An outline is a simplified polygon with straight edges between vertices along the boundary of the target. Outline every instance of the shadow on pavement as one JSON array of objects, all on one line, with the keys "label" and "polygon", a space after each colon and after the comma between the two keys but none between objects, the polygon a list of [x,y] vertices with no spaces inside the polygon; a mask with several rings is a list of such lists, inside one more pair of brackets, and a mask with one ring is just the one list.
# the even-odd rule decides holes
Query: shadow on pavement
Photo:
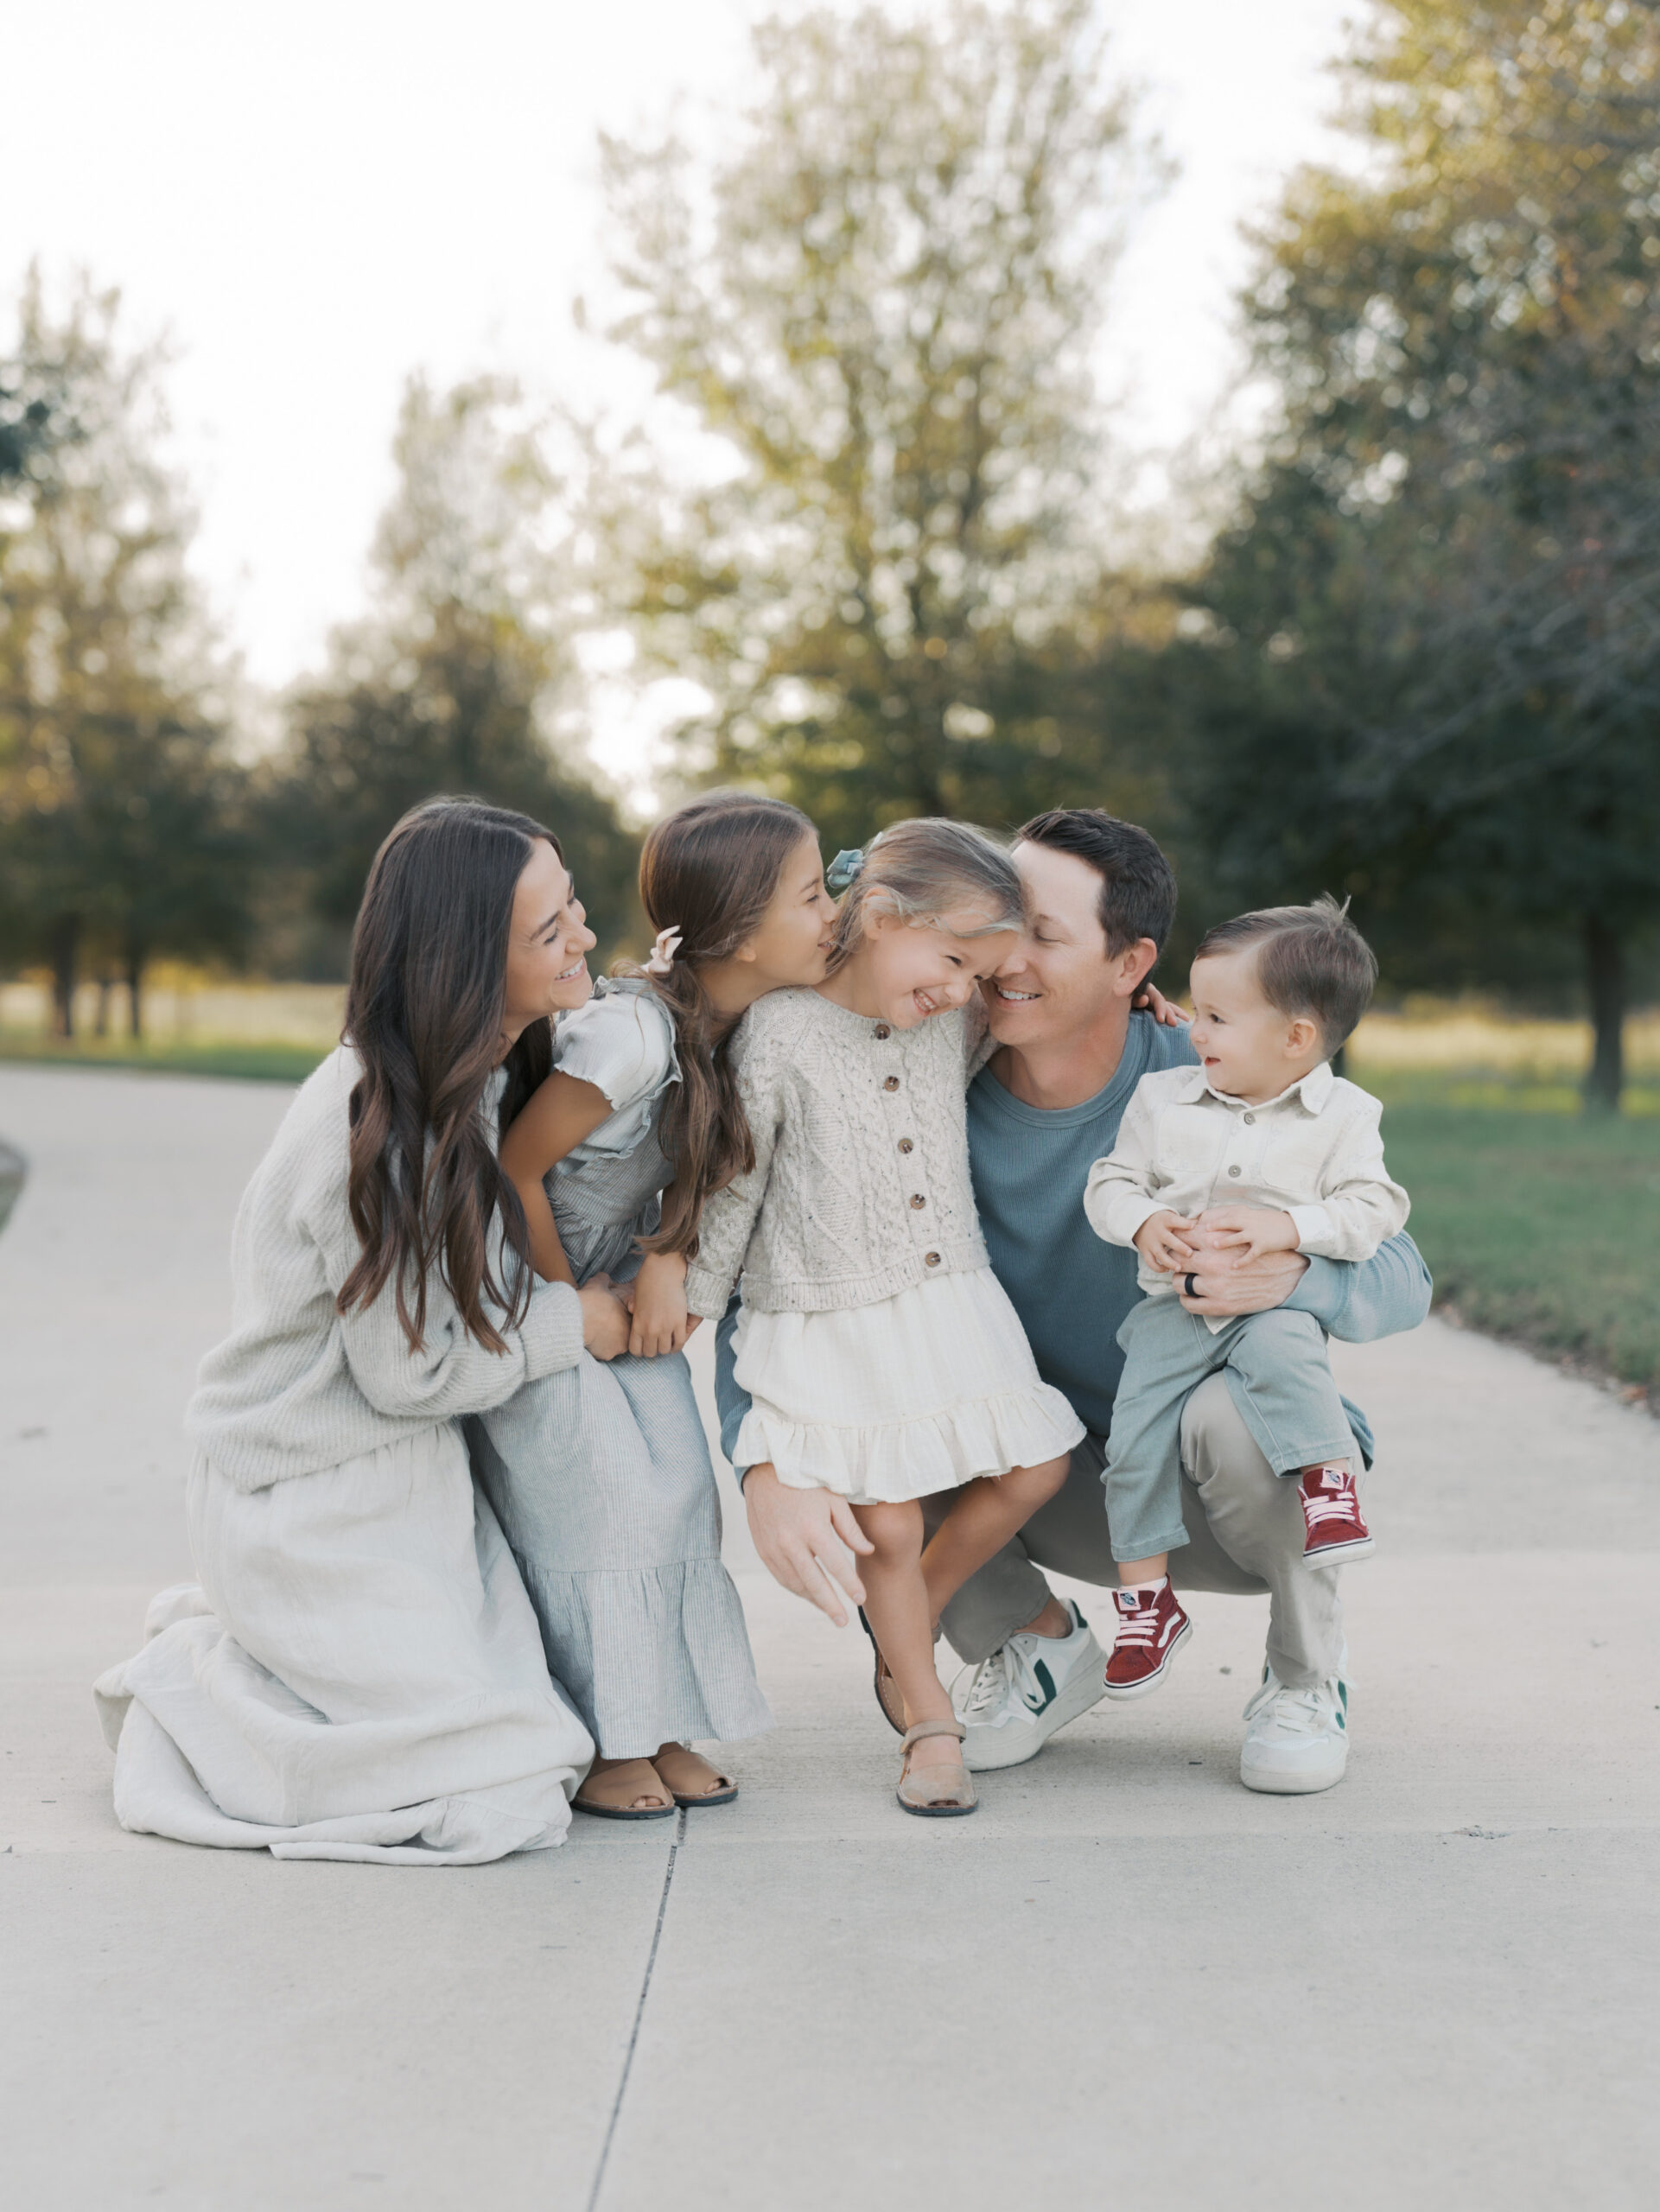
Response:
[{"label": "shadow on pavement", "polygon": [[0,1230],[3,1230],[27,1175],[27,1163],[22,1154],[0,1139]]}]

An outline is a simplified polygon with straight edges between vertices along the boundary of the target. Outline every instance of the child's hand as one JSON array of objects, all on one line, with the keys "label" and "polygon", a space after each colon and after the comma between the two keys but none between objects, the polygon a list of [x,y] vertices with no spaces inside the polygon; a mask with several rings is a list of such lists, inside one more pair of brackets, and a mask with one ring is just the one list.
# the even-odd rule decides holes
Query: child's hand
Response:
[{"label": "child's hand", "polygon": [[1150,1216],[1135,1235],[1134,1243],[1148,1264],[1157,1271],[1174,1273],[1190,1268],[1193,1261],[1193,1249],[1186,1239],[1185,1232],[1191,1225],[1183,1217],[1168,1208]]},{"label": "child's hand", "polygon": [[686,1260],[683,1254],[654,1253],[647,1255],[633,1285],[630,1305],[633,1319],[627,1349],[633,1356],[652,1357],[680,1351],[697,1325],[697,1317],[688,1316],[684,1294]]},{"label": "child's hand", "polygon": [[1289,1213],[1280,1209],[1248,1205],[1208,1208],[1199,1217],[1199,1225],[1220,1237],[1219,1249],[1238,1252],[1251,1259],[1269,1253],[1297,1249],[1298,1230]]},{"label": "child's hand", "polygon": [[600,1273],[590,1279],[577,1293],[583,1317],[583,1346],[594,1358],[604,1362],[618,1357],[628,1349],[630,1325],[628,1312],[607,1274]]},{"label": "child's hand", "polygon": [[1186,1027],[1190,1018],[1149,982],[1144,983],[1132,1001],[1133,1009],[1148,1011],[1157,1024],[1168,1027]]}]

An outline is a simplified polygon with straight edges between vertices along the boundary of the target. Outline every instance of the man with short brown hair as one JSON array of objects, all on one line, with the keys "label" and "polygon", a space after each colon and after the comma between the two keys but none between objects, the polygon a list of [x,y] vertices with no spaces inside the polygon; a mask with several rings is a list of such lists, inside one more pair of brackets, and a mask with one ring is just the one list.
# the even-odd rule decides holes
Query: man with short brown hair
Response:
[{"label": "man with short brown hair", "polygon": [[[944,1632],[974,1670],[957,1698],[969,1765],[982,1770],[1020,1764],[1103,1694],[1104,1656],[1078,1611],[1053,1596],[1044,1570],[1109,1587],[1116,1584],[1100,1475],[1123,1356],[1115,1339],[1138,1293],[1134,1255],[1097,1238],[1082,1210],[1089,1167],[1112,1149],[1126,1103],[1142,1074],[1194,1061],[1186,1033],[1134,1008],[1173,918],[1175,886],[1167,862],[1148,833],[1096,810],[1060,810],[1036,817],[1020,832],[1013,854],[1028,889],[1031,925],[984,991],[996,1051],[969,1090],[969,1135],[976,1196],[994,1267],[1020,1314],[1044,1379],[1066,1394],[1090,1433],[1075,1451],[1067,1484],[944,1608]],[[1348,1717],[1338,1570],[1306,1565],[1301,1508],[1267,1465],[1218,1375],[1192,1393],[1182,1421],[1183,1513],[1189,1537],[1172,1571],[1178,1586],[1269,1597],[1264,1680],[1249,1706],[1240,1778],[1253,1789],[1294,1795],[1331,1788],[1346,1766]],[[1398,1234],[1366,1262],[1331,1262],[1281,1251],[1243,1262],[1223,1253],[1195,1269],[1188,1311],[1222,1317],[1288,1306],[1311,1313],[1329,1334],[1359,1342],[1415,1327],[1428,1311],[1430,1281],[1411,1238]],[[766,1466],[743,1471],[746,1505],[757,1548],[775,1579],[843,1618],[836,1585],[858,1601],[858,1575],[825,1494],[786,1491]],[[731,1382],[730,1318],[722,1326],[716,1380],[726,1441],[735,1436],[744,1402]],[[1360,1461],[1371,1459],[1371,1435],[1357,1408],[1347,1408]]]}]

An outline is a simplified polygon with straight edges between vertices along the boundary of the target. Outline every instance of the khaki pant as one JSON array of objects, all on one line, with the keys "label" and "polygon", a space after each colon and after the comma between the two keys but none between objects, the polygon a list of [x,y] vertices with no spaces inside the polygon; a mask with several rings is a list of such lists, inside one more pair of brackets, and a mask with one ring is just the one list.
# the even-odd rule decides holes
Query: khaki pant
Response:
[{"label": "khaki pant", "polygon": [[[1181,1422],[1182,1510],[1190,1542],[1171,1554],[1170,1574],[1175,1588],[1269,1597],[1267,1657],[1279,1680],[1290,1687],[1307,1688],[1337,1674],[1344,1643],[1338,1568],[1311,1569],[1303,1561],[1304,1522],[1297,1486],[1275,1476],[1237,1409],[1224,1374],[1201,1382],[1186,1402]],[[1066,1484],[944,1606],[942,1626],[953,1648],[969,1662],[979,1662],[1038,1615],[1052,1595],[1043,1570],[1107,1587],[1117,1585],[1103,1487],[1103,1440],[1091,1433],[1074,1450]],[[942,1514],[951,1499],[925,1500],[925,1513]],[[1352,1440],[1352,1465],[1359,1469],[1363,1457]]]}]

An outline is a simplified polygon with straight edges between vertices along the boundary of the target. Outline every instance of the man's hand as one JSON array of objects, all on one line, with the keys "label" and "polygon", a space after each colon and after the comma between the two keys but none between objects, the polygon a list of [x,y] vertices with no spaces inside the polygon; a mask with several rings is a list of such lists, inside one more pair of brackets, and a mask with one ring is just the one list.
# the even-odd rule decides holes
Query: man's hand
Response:
[{"label": "man's hand", "polygon": [[[1280,1250],[1253,1256],[1223,1245],[1212,1230],[1194,1224],[1189,1231],[1195,1249],[1177,1285],[1185,1311],[1221,1319],[1269,1310],[1283,1303],[1307,1268],[1308,1260],[1301,1253]],[[1186,1275],[1193,1276],[1195,1295],[1186,1294]]]},{"label": "man's hand", "polygon": [[697,1325],[699,1317],[689,1316],[684,1294],[687,1263],[683,1254],[647,1254],[632,1286],[626,1302],[633,1319],[627,1349],[634,1356],[653,1357],[680,1351]]},{"label": "man's hand", "polygon": [[748,1469],[742,1489],[752,1537],[763,1563],[780,1586],[815,1605],[839,1627],[847,1625],[848,1615],[840,1600],[836,1586],[855,1606],[863,1603],[865,1592],[850,1553],[869,1554],[875,1547],[862,1533],[846,1499],[824,1490],[795,1490],[782,1484],[771,1463],[760,1463]]},{"label": "man's hand", "polygon": [[608,1361],[627,1351],[631,1317],[608,1274],[599,1273],[577,1292],[583,1316],[583,1341],[585,1349],[597,1360]]},{"label": "man's hand", "polygon": [[1207,1208],[1199,1217],[1198,1227],[1215,1233],[1221,1241],[1219,1248],[1254,1258],[1268,1253],[1295,1250],[1299,1241],[1297,1229],[1290,1214],[1283,1209],[1243,1205]]},{"label": "man's hand", "polygon": [[1175,1272],[1187,1269],[1193,1264],[1192,1239],[1195,1224],[1167,1207],[1148,1217],[1134,1237],[1135,1247],[1150,1267],[1161,1272]]}]

